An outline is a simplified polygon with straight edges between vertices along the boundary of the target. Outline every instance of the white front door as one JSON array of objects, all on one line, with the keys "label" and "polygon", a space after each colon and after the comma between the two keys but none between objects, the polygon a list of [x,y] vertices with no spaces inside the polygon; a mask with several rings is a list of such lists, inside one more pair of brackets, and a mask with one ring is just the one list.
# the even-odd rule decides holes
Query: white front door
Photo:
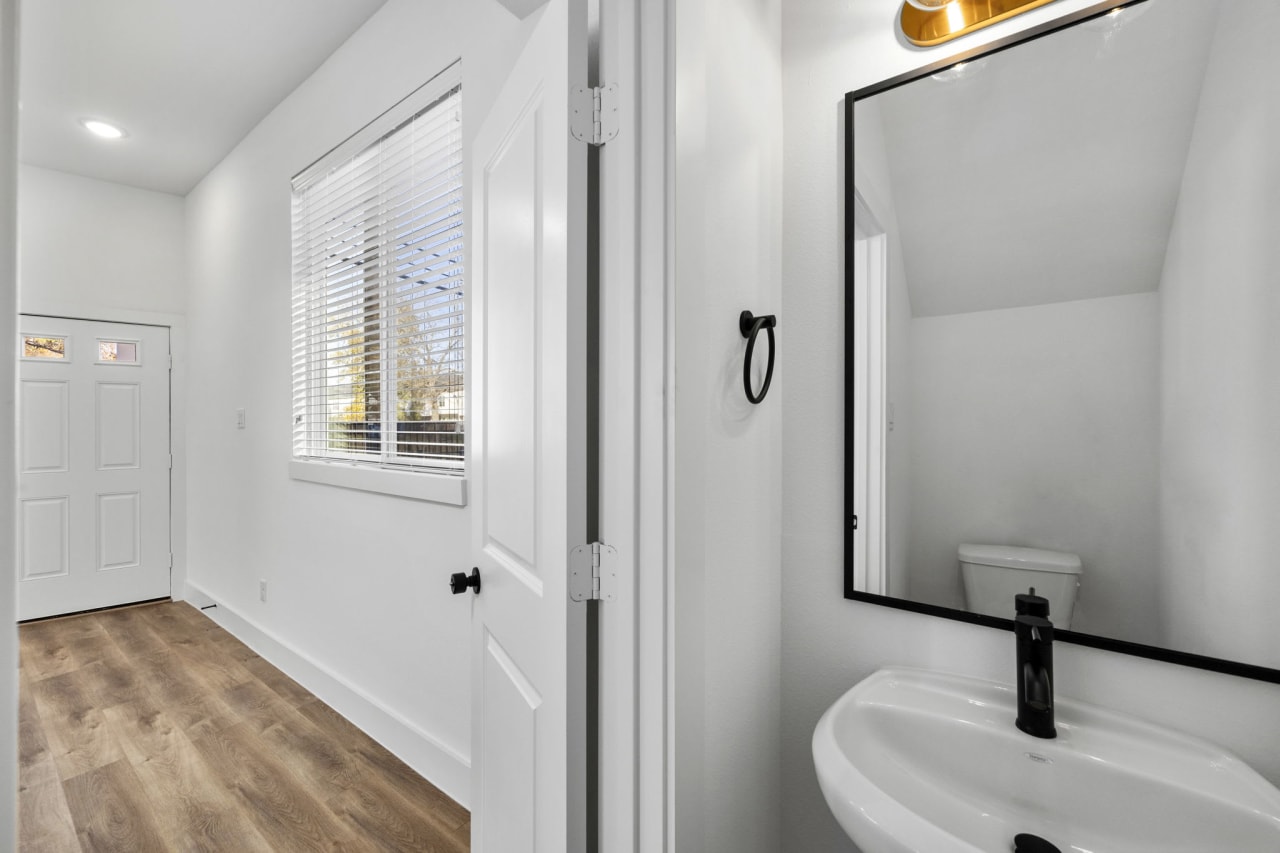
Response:
[{"label": "white front door", "polygon": [[18,619],[26,620],[164,597],[170,595],[170,437],[169,332],[168,328],[21,315],[19,325],[20,382],[18,412],[19,513],[18,534]]},{"label": "white front door", "polygon": [[585,84],[586,15],[583,0],[549,0],[491,111],[482,124],[473,147],[473,250],[471,388],[474,558],[481,575],[481,591],[474,598],[472,649],[472,850],[477,853],[573,853],[585,849],[585,605],[568,599],[568,551],[584,541],[586,526],[586,146],[570,138],[568,104],[571,86]]}]

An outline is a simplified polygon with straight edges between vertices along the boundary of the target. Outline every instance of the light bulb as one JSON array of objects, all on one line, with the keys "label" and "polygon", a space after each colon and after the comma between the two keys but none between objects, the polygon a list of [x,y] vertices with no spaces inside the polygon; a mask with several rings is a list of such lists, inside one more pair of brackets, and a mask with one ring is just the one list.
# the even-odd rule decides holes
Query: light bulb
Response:
[{"label": "light bulb", "polygon": [[908,4],[922,11],[929,12],[934,12],[954,1],[952,0],[905,0]]}]

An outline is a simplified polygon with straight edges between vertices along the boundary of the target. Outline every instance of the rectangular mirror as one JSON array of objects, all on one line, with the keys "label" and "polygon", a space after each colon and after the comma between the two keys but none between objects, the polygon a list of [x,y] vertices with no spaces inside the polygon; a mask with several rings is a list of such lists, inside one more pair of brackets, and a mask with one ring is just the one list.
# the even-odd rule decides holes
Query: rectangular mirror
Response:
[{"label": "rectangular mirror", "polygon": [[1049,599],[1064,640],[1280,682],[1280,502],[1280,53],[1268,41],[1280,28],[1280,4],[1263,0],[1144,0],[1003,44],[940,69],[851,93],[846,100],[846,597],[1010,628],[1014,593],[1033,586]]}]

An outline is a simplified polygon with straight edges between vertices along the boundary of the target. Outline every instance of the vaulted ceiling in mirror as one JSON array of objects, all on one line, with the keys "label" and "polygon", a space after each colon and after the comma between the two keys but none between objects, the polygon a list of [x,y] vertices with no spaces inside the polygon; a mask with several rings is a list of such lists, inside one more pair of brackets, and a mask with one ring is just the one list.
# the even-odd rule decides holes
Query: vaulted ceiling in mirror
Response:
[{"label": "vaulted ceiling in mirror", "polygon": [[[1157,290],[1220,4],[1206,0],[1153,0],[1044,39],[1032,50],[1012,49],[881,94],[865,104],[880,110],[914,316],[929,316],[1018,307]],[[1144,26],[1129,26],[1141,16]]]}]

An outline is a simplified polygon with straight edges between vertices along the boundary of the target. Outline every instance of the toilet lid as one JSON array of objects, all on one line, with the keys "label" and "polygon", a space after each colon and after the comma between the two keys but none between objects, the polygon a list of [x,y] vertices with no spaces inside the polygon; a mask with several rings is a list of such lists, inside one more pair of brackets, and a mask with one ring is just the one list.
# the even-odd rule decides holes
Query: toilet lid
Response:
[{"label": "toilet lid", "polygon": [[1070,553],[1023,547],[1000,545],[962,544],[958,550],[960,562],[982,565],[1069,574],[1082,574],[1082,563],[1078,556]]}]

